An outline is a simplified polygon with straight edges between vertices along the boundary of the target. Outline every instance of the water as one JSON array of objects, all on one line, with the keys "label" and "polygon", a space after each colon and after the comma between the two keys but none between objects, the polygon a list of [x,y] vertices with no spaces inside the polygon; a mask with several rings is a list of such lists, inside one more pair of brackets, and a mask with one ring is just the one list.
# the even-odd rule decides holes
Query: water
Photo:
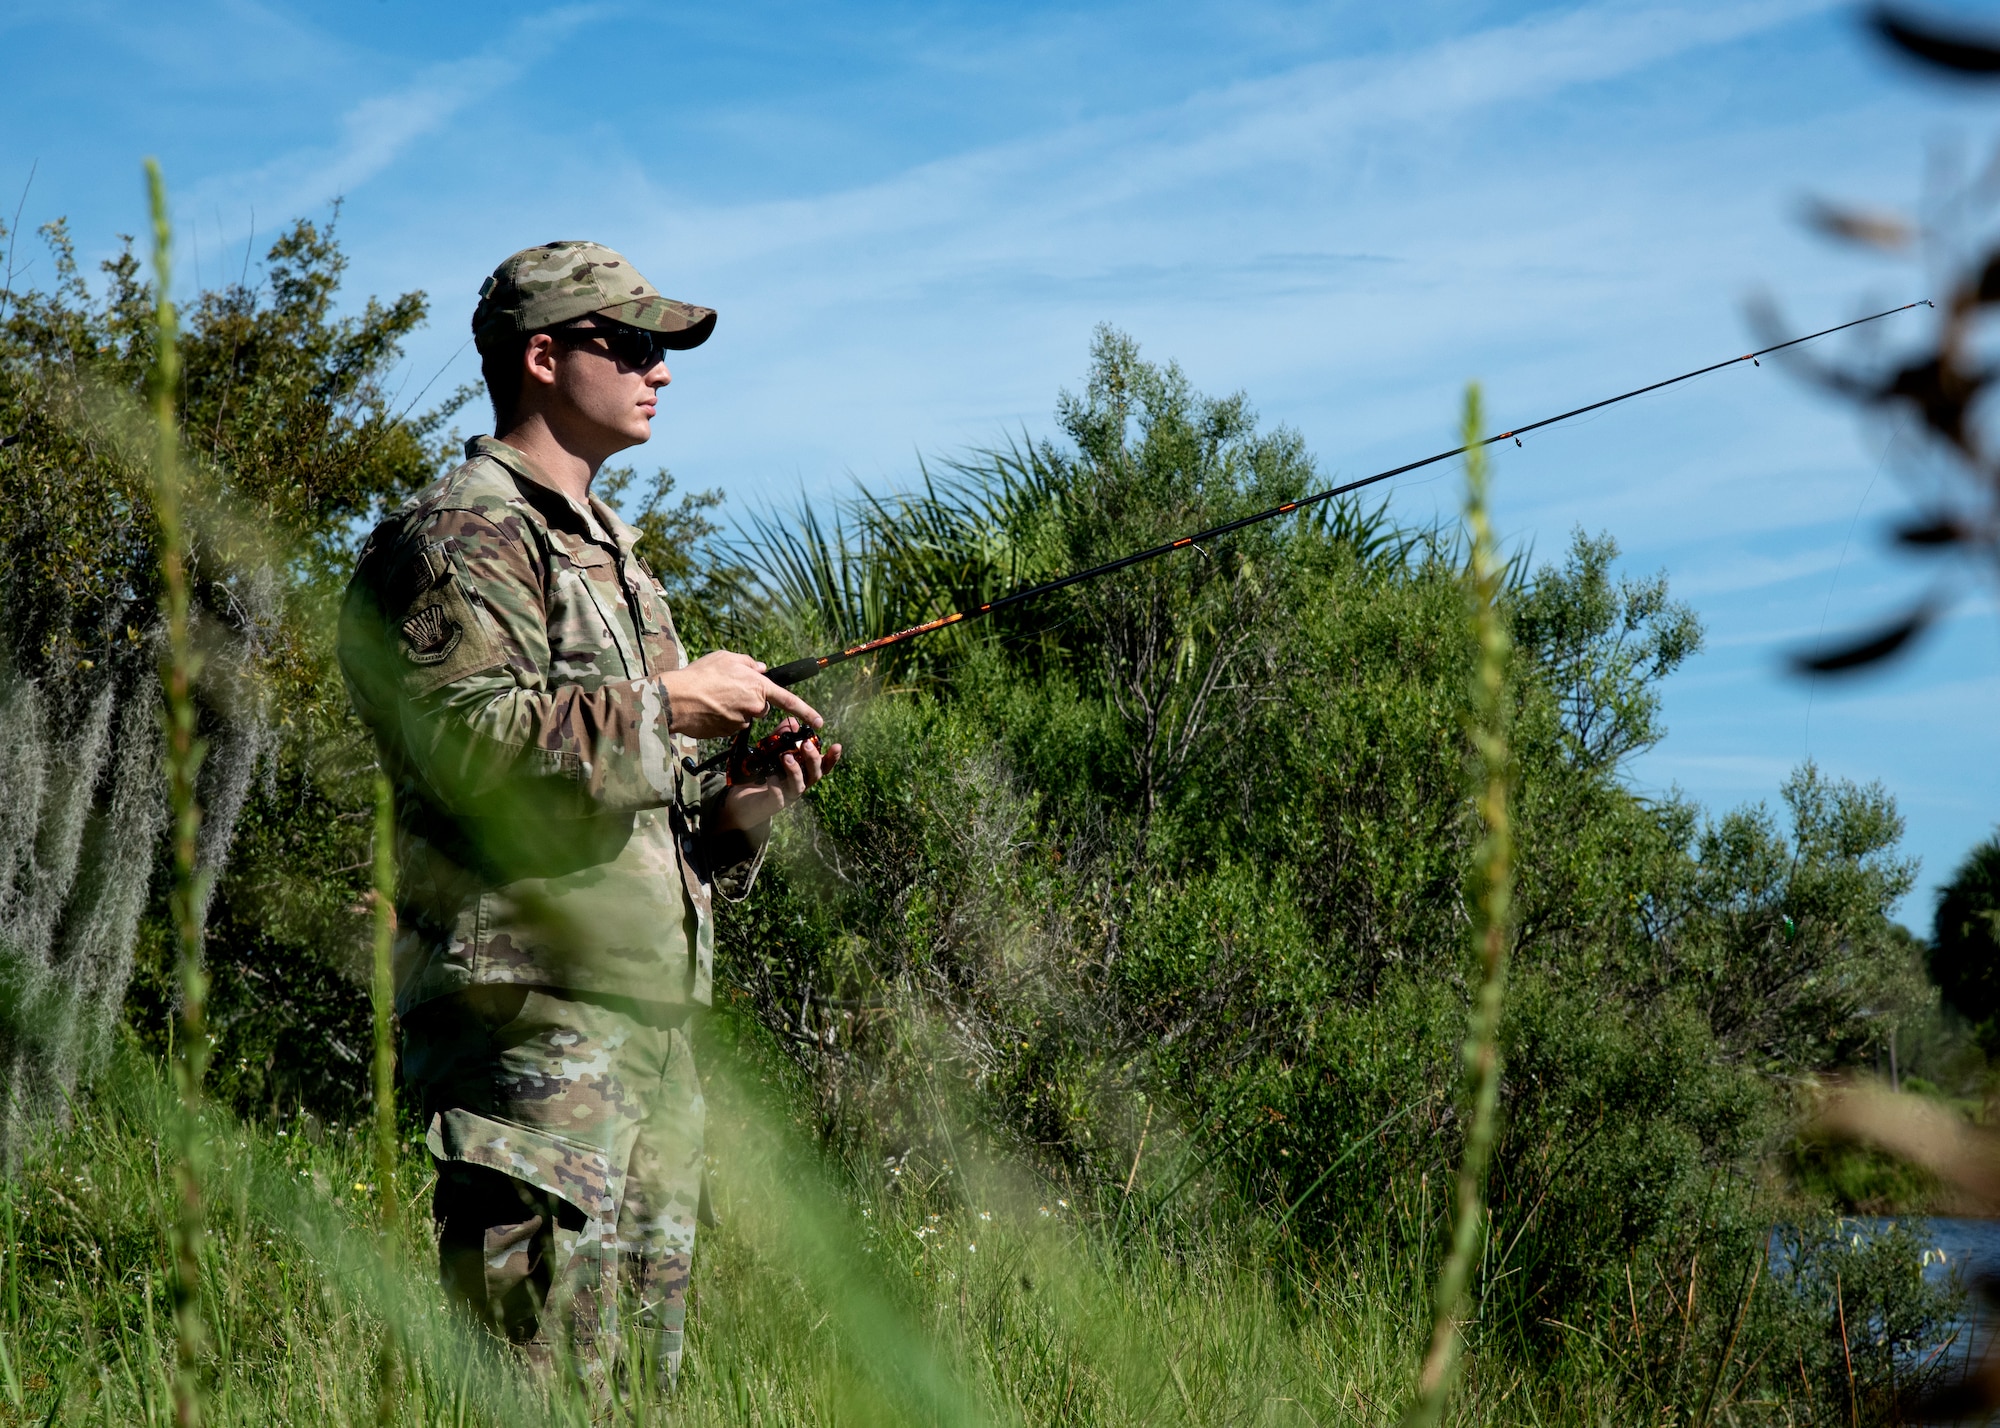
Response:
[{"label": "water", "polygon": [[[1971,1290],[1983,1280],[2000,1284],[2000,1220],[1932,1216],[1907,1218],[1907,1222],[1927,1248],[1924,1255],[1925,1278],[1940,1285],[1952,1279]],[[1982,1315],[1982,1303],[1976,1293],[1968,1301],[1959,1336],[1947,1352],[1947,1361],[1968,1368],[1986,1351],[1999,1325],[1991,1315]],[[1857,1217],[1844,1222],[1865,1235],[1896,1225],[1896,1219]]]},{"label": "water", "polygon": [[[1983,1277],[2000,1278],[2000,1221],[1943,1217],[1931,1217],[1927,1220],[1911,1222],[1925,1243],[1942,1254],[1926,1264],[1926,1275],[1940,1280],[1956,1272],[1962,1283],[1971,1286]],[[1870,1226],[1886,1226],[1893,1221],[1863,1221]]]}]

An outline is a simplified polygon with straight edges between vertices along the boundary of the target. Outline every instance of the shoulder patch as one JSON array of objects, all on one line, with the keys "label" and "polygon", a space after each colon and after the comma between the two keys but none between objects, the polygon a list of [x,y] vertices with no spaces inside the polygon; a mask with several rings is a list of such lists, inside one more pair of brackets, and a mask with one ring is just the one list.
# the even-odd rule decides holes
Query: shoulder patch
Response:
[{"label": "shoulder patch", "polygon": [[417,697],[469,675],[502,666],[505,662],[474,601],[468,597],[463,575],[442,544],[424,546],[409,560],[406,593],[394,606],[402,611],[400,617],[391,616],[404,667],[399,680],[407,696]]},{"label": "shoulder patch", "polygon": [[426,605],[402,622],[401,629],[404,639],[404,654],[415,665],[433,665],[441,663],[451,655],[463,637],[464,627],[446,612],[443,602]]}]

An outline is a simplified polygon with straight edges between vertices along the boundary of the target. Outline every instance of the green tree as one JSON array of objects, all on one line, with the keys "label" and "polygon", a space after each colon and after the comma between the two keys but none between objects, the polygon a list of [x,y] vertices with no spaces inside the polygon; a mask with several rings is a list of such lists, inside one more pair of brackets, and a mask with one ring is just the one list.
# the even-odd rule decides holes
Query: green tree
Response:
[{"label": "green tree", "polygon": [[[353,547],[373,515],[431,477],[450,451],[441,431],[465,392],[416,413],[390,389],[403,341],[426,316],[421,293],[343,315],[336,306],[345,259],[329,226],[299,221],[276,239],[257,278],[197,294],[184,308],[182,410],[196,631],[209,652],[202,686],[204,866],[219,874],[207,919],[217,1089],[242,1101],[305,1095],[328,1109],[350,1103],[362,1082],[363,1002],[356,994],[372,753],[350,716],[331,654],[331,615]],[[13,438],[0,457],[0,628],[10,668],[33,683],[59,719],[78,720],[102,698],[143,698],[158,654],[155,531],[133,402],[152,356],[146,294],[129,245],[103,265],[96,291],[84,278],[63,224],[44,227],[56,278],[48,288],[11,294],[0,323],[0,430]],[[173,996],[162,908],[157,900],[142,923],[128,1009],[145,1034],[163,1037]]]},{"label": "green tree", "polygon": [[1696,878],[1678,926],[1662,925],[1657,973],[1697,1004],[1727,1052],[1786,1073],[1851,1064],[1869,1057],[1896,1017],[1923,1003],[1927,995],[1906,938],[1889,913],[1913,885],[1917,864],[1896,854],[1904,822],[1883,786],[1826,779],[1810,761],[1793,773],[1781,790],[1792,830],[1788,839],[1763,806],[1732,812],[1706,830],[1699,841]]},{"label": "green tree", "polygon": [[2000,836],[1983,841],[1969,852],[1947,884],[1940,890],[1926,962],[1929,975],[1941,992],[1946,1004],[1979,1029],[1980,1037],[1991,1049],[2000,1049]]},{"label": "green tree", "polygon": [[1612,579],[1611,570],[1620,550],[1611,535],[1589,536],[1578,528],[1562,567],[1543,567],[1518,602],[1515,615],[1516,637],[1541,667],[1559,703],[1570,757],[1582,766],[1613,766],[1659,741],[1667,731],[1658,723],[1658,683],[1701,649],[1702,630],[1693,609],[1669,598],[1666,576]]}]

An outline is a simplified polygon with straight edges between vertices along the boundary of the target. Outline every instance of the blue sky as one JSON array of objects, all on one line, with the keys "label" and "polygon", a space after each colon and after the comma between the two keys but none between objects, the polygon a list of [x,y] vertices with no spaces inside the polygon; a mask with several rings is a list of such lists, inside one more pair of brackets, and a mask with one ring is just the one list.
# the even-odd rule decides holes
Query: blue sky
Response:
[{"label": "blue sky", "polygon": [[[1366,473],[1448,444],[1463,382],[1483,380],[1496,423],[1509,426],[1745,349],[1745,301],[1769,295],[1802,330],[1930,293],[1942,261],[1891,263],[1826,247],[1796,221],[1807,194],[1910,208],[1940,167],[1986,157],[2000,98],[1929,88],[1870,48],[1851,8],[1800,0],[1697,4],[1364,4],[848,5],[213,3],[153,7],[16,0],[0,9],[0,196],[25,196],[24,227],[63,213],[92,257],[140,225],[140,158],[157,154],[176,197],[185,266],[210,282],[257,256],[280,224],[343,195],[351,296],[428,291],[435,320],[409,348],[409,390],[475,379],[464,327],[479,279],[508,251],[555,237],[593,237],[624,250],[669,293],[720,309],[717,338],[682,359],[651,450],[688,487],[723,487],[735,509],[909,480],[917,457],[1048,429],[1057,390],[1081,379],[1092,327],[1110,321],[1210,391],[1246,390],[1267,421],[1301,430],[1330,479]],[[1806,755],[1836,776],[1882,780],[1900,799],[1924,884],[1903,915],[1927,930],[1931,886],[2000,818],[1991,711],[2000,703],[2000,625],[1988,587],[1972,581],[1944,633],[1880,678],[1810,687],[1781,672],[1784,650],[1877,617],[1921,588],[1922,573],[1882,549],[1881,523],[1907,503],[1910,466],[1883,431],[1769,364],[1713,376],[1500,450],[1497,505],[1509,537],[1555,558],[1575,525],[1616,535],[1634,572],[1662,569],[1707,622],[1710,648],[1667,686],[1668,740],[1632,770],[1644,788],[1679,787],[1715,809],[1766,798]],[[1423,521],[1454,506],[1457,476],[1442,468],[1395,490],[1395,510]],[[1920,338],[1925,317],[1903,316],[1870,331],[1890,348]]]}]

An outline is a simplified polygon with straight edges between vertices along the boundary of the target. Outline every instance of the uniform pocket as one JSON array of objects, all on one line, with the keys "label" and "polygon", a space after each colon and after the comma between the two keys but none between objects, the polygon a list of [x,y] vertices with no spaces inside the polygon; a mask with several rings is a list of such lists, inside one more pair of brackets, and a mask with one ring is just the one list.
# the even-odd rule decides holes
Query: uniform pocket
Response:
[{"label": "uniform pocket", "polygon": [[582,1212],[587,1219],[608,1223],[615,1221],[623,1171],[604,1150],[543,1131],[453,1108],[433,1114],[426,1136],[427,1147],[437,1160],[480,1166],[494,1170],[560,1199]]},{"label": "uniform pocket", "polygon": [[580,538],[565,539],[558,537],[553,546],[557,554],[571,565],[583,567],[595,567],[610,566],[616,563],[613,554],[601,547]]}]

